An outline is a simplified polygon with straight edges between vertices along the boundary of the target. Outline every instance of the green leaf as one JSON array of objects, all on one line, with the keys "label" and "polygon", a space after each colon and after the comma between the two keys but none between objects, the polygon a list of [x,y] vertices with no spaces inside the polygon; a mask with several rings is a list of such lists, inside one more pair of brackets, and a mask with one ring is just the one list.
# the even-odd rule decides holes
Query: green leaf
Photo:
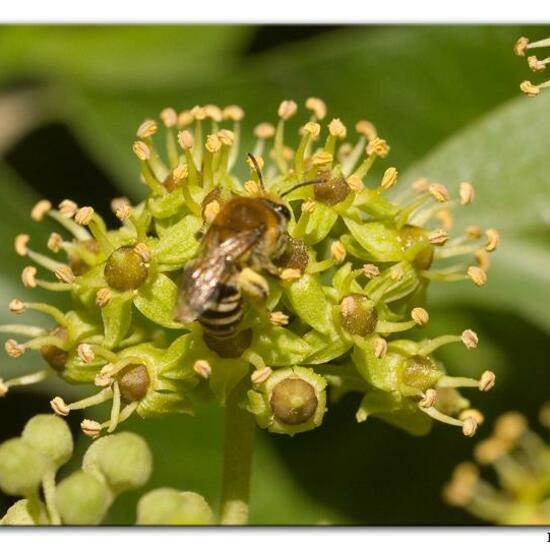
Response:
[{"label": "green leaf", "polygon": [[4,26],[0,33],[0,46],[3,52],[10,52],[0,58],[0,72],[4,78],[23,73],[41,75],[45,77],[108,89],[121,89],[126,90],[128,86],[153,90],[170,85],[181,84],[197,78],[204,78],[221,71],[231,70],[228,59],[246,38],[250,31],[250,27],[225,25],[209,25],[193,26],[167,25],[157,26],[149,25],[69,26]]},{"label": "green leaf", "polygon": [[307,357],[311,350],[306,341],[295,334],[291,331],[280,327],[269,325],[266,326],[262,325],[254,334],[253,342],[251,346],[264,360],[268,366],[289,366],[299,364]]},{"label": "green leaf", "polygon": [[159,272],[153,279],[145,283],[138,291],[134,299],[134,304],[139,311],[146,317],[156,323],[166,328],[182,328],[181,324],[173,320],[176,304],[178,297],[178,289],[175,283],[169,277]]},{"label": "green leaf", "polygon": [[158,243],[154,249],[154,257],[161,263],[182,266],[189,260],[195,256],[199,247],[199,241],[194,237],[203,224],[201,219],[195,216],[190,215],[185,217],[179,222],[171,226],[164,231]]},{"label": "green leaf", "polygon": [[322,203],[316,201],[315,207],[309,218],[305,231],[304,240],[308,245],[313,245],[324,239],[330,231],[338,218],[338,216],[334,210]]},{"label": "green leaf", "polygon": [[401,242],[396,231],[379,222],[359,223],[345,217],[344,221],[353,236],[366,251],[373,260],[385,262],[396,261],[400,261],[404,255],[401,246]]},{"label": "green leaf", "polygon": [[104,329],[105,339],[104,344],[109,348],[116,347],[126,335],[130,327],[132,316],[132,291],[114,295],[107,305],[101,308],[101,312],[104,325]]},{"label": "green leaf", "polygon": [[300,279],[285,286],[286,294],[291,303],[294,310],[304,322],[323,334],[330,332],[333,325],[331,314],[331,307],[327,300],[320,283],[318,279],[308,274],[304,274]]},{"label": "green leaf", "polygon": [[547,293],[550,269],[547,204],[550,193],[550,135],[548,131],[547,118],[550,111],[550,95],[542,95],[534,100],[520,97],[492,113],[443,145],[405,174],[404,179],[410,180],[420,175],[454,184],[464,180],[472,182],[476,188],[476,200],[472,205],[462,209],[455,217],[459,228],[470,223],[497,228],[502,233],[501,246],[491,256],[491,267],[488,273],[488,283],[481,289],[477,289],[469,282],[455,283],[451,291],[448,284],[433,283],[430,287],[430,299],[432,303],[443,304],[457,303],[484,304],[488,307],[515,311],[550,329],[550,309],[543,298]]}]

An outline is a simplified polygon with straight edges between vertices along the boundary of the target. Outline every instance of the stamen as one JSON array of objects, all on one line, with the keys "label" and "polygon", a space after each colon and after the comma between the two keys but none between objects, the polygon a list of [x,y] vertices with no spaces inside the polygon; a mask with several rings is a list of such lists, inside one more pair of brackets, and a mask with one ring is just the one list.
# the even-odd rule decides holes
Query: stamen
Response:
[{"label": "stamen", "polygon": [[193,368],[194,372],[198,374],[202,379],[208,379],[211,375],[212,369],[208,361],[204,360],[198,360],[194,362]]},{"label": "stamen", "polygon": [[467,329],[462,332],[461,339],[467,349],[475,349],[478,344],[478,336],[472,329]]},{"label": "stamen", "polygon": [[449,238],[449,234],[445,231],[441,229],[436,230],[428,234],[428,239],[431,244],[437,246],[443,246],[448,242]]},{"label": "stamen", "polygon": [[62,217],[68,218],[72,218],[76,213],[78,209],[78,205],[75,202],[68,199],[64,199],[58,206],[59,212]]},{"label": "stamen", "polygon": [[52,206],[51,202],[47,200],[42,200],[37,202],[33,208],[31,212],[31,218],[35,221],[42,221],[43,217],[51,210]]},{"label": "stamen", "polygon": [[496,378],[495,373],[489,370],[485,370],[483,373],[479,381],[479,390],[484,392],[488,391],[494,387]]},{"label": "stamen", "polygon": [[252,373],[250,378],[253,385],[259,385],[265,382],[271,375],[273,371],[270,367],[266,367],[259,369],[257,369]]},{"label": "stamen", "polygon": [[84,419],[80,424],[82,432],[87,436],[93,438],[97,438],[100,434],[102,430],[101,424],[96,421],[88,419]]},{"label": "stamen", "polygon": [[479,267],[475,266],[470,266],[467,271],[468,277],[473,281],[476,286],[481,287],[485,285],[487,280],[487,276],[484,270]]},{"label": "stamen", "polygon": [[535,56],[529,56],[527,59],[528,65],[531,70],[535,72],[540,72],[545,70],[546,66],[546,65],[550,63],[550,57],[540,60]]},{"label": "stamen", "polygon": [[120,390],[118,382],[115,381],[113,385],[113,401],[108,429],[108,433],[112,433],[116,428],[118,424],[120,414],[121,400]]},{"label": "stamen", "polygon": [[423,308],[419,307],[415,307],[411,312],[411,317],[414,322],[419,326],[424,326],[428,323],[429,319],[429,315],[427,311]]},{"label": "stamen", "polygon": [[12,299],[9,304],[9,308],[10,312],[17,314],[20,314],[26,311],[26,307],[24,303],[21,300],[17,299]]},{"label": "stamen", "polygon": [[23,269],[21,276],[21,279],[25,287],[30,288],[35,288],[37,285],[36,279],[37,269],[33,266],[28,266]]},{"label": "stamen", "polygon": [[143,122],[138,128],[136,135],[139,139],[145,139],[153,135],[157,132],[158,127],[156,121],[152,120],[153,119],[148,119]]},{"label": "stamen", "polygon": [[47,243],[47,245],[48,249],[55,253],[59,252],[62,248],[64,243],[62,238],[61,235],[55,232],[52,232],[49,237]]},{"label": "stamen", "polygon": [[22,356],[25,352],[25,345],[19,344],[16,340],[12,339],[8,339],[4,344],[5,350],[8,355],[13,358],[18,358]]},{"label": "stamen", "polygon": [[422,408],[428,408],[433,407],[434,404],[437,398],[437,393],[435,389],[431,388],[428,388],[424,393],[424,395],[422,399],[418,402],[418,406]]},{"label": "stamen", "polygon": [[309,97],[305,103],[305,107],[313,112],[313,115],[316,119],[321,120],[325,118],[327,112],[327,108],[325,103],[321,99],[313,97]]},{"label": "stamen", "polygon": [[112,297],[112,291],[108,288],[102,288],[97,291],[96,296],[96,303],[99,307],[103,307],[105,306],[111,301]]},{"label": "stamen", "polygon": [[536,85],[528,81],[523,81],[520,85],[520,90],[524,93],[529,97],[537,97],[540,93],[541,89],[548,88],[550,87],[550,80]]},{"label": "stamen", "polygon": [[287,325],[289,321],[289,316],[284,313],[280,311],[274,311],[269,314],[269,319],[272,324],[276,326],[283,326]]},{"label": "stamen", "polygon": [[471,204],[475,197],[475,190],[471,183],[467,182],[461,182],[459,188],[459,192],[461,199],[461,205],[465,206]]},{"label": "stamen", "polygon": [[376,265],[372,264],[364,264],[362,268],[362,270],[364,274],[368,279],[372,279],[377,277],[380,275],[380,271],[378,267]]},{"label": "stamen", "polygon": [[486,230],[485,234],[486,234],[488,240],[485,246],[485,250],[488,252],[493,252],[498,247],[500,240],[499,234],[496,229],[491,228]]},{"label": "stamen", "polygon": [[368,156],[375,155],[381,158],[386,158],[389,153],[390,148],[386,141],[386,140],[377,137],[371,140],[370,140],[366,148],[366,152]]},{"label": "stamen", "polygon": [[341,264],[345,261],[346,255],[346,250],[343,244],[339,241],[336,241],[331,244],[330,249],[331,258],[337,265]]},{"label": "stamen", "polygon": [[61,281],[67,284],[71,284],[75,281],[75,276],[72,270],[69,266],[64,265],[60,265],[55,271],[55,276]]},{"label": "stamen", "polygon": [[83,343],[78,345],[77,352],[79,357],[83,363],[88,364],[95,360],[95,354],[90,344]]},{"label": "stamen", "polygon": [[380,186],[383,190],[387,190],[394,186],[397,182],[398,172],[395,167],[389,167],[384,173]]},{"label": "stamen", "polygon": [[181,111],[178,115],[178,126],[179,128],[183,128],[192,124],[194,120],[194,118],[190,110],[183,110],[185,111]]},{"label": "stamen", "polygon": [[439,202],[445,202],[449,200],[449,193],[447,189],[443,184],[437,183],[431,183],[427,191]]},{"label": "stamen", "polygon": [[379,336],[376,339],[375,343],[374,352],[375,356],[379,359],[383,358],[386,354],[387,353],[388,345],[387,341],[383,338]]}]

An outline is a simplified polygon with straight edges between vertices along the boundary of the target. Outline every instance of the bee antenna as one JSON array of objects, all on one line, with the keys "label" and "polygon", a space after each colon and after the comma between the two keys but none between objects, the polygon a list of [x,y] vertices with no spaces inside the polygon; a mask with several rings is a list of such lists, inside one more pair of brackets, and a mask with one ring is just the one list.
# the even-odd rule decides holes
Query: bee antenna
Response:
[{"label": "bee antenna", "polygon": [[287,195],[293,191],[301,187],[317,184],[321,183],[325,180],[319,179],[314,179],[316,180],[311,180],[299,183],[295,185],[286,191],[280,194],[281,198]]},{"label": "bee antenna", "polygon": [[262,172],[260,168],[257,160],[253,154],[249,153],[247,153],[247,155],[254,167],[255,172],[257,173],[260,185],[263,191],[264,190],[265,190],[264,182],[263,181]]}]

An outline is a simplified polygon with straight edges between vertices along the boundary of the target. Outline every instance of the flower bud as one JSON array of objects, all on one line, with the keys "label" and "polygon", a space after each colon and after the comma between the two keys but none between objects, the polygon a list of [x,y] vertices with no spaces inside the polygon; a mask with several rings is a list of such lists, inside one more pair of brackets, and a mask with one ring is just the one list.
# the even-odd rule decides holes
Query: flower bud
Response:
[{"label": "flower bud", "polygon": [[114,493],[118,493],[128,490],[137,488],[145,484],[149,478],[152,470],[152,457],[148,446],[143,438],[130,432],[122,432],[115,435],[100,438],[90,446],[83,459],[83,470],[105,480]]},{"label": "flower bud", "polygon": [[144,495],[139,501],[137,507],[137,525],[210,525],[213,521],[213,516],[211,508],[202,496],[193,492],[181,492],[171,488],[158,488]]},{"label": "flower bud", "polygon": [[356,294],[347,296],[342,300],[340,310],[340,321],[343,329],[350,334],[362,336],[367,336],[372,333],[375,329],[378,318],[378,314],[374,302],[365,296]]},{"label": "flower bud", "polygon": [[84,471],[77,471],[59,483],[56,489],[56,503],[64,525],[98,525],[103,518],[112,500],[112,497],[106,484],[91,474]]},{"label": "flower bud", "polygon": [[425,270],[429,269],[433,261],[434,255],[434,248],[429,239],[428,233],[424,228],[412,225],[404,225],[399,232],[399,236],[404,254],[409,250],[416,250],[418,251],[413,258],[408,258],[416,269]]},{"label": "flower bud", "polygon": [[0,525],[10,525],[14,526],[35,525],[44,524],[48,522],[47,514],[45,507],[42,503],[38,503],[37,509],[32,508],[28,499],[21,499],[16,502],[9,508],[4,516],[0,520]]},{"label": "flower bud", "polygon": [[248,410],[256,415],[256,420],[261,427],[275,433],[285,433],[292,435],[313,429],[321,424],[326,407],[326,380],[311,369],[300,367],[293,367],[274,371],[268,379],[263,383],[258,391],[252,389],[248,393]]},{"label": "flower bud", "polygon": [[66,463],[71,458],[73,451],[73,439],[69,428],[66,422],[58,416],[49,414],[43,414],[32,417],[26,424],[21,435],[21,439],[30,445],[41,454],[50,459],[57,468]]},{"label": "flower bud", "polygon": [[[40,348],[40,353],[45,361],[56,371],[61,372],[64,370],[68,359],[68,352],[56,346],[47,344]],[[59,338],[64,341],[68,340],[68,333],[66,328],[62,326],[58,326],[49,333],[52,336]]]},{"label": "flower bud", "polygon": [[401,372],[401,382],[404,387],[402,390],[404,395],[415,395],[419,391],[424,392],[428,389],[433,387],[436,383],[444,374],[441,369],[431,358],[419,355],[414,355],[406,360],[403,365],[403,369]]},{"label": "flower bud", "polygon": [[347,197],[351,190],[344,177],[340,176],[332,177],[328,174],[327,177],[323,177],[321,182],[316,184],[313,186],[315,199],[330,206],[340,203]]},{"label": "flower bud", "polygon": [[121,370],[117,377],[122,399],[127,403],[135,401],[139,401],[144,398],[147,393],[150,383],[150,379],[147,367],[143,364],[129,364]]},{"label": "flower bud", "polygon": [[114,251],[109,257],[106,263],[104,270],[105,279],[110,287],[116,290],[123,291],[139,288],[145,281],[148,275],[148,267],[141,256],[135,250],[133,246],[123,246]]},{"label": "flower bud", "polygon": [[5,493],[11,495],[29,495],[37,490],[44,475],[50,466],[46,457],[42,455],[32,446],[21,438],[13,438],[6,441],[0,445],[0,489]]}]

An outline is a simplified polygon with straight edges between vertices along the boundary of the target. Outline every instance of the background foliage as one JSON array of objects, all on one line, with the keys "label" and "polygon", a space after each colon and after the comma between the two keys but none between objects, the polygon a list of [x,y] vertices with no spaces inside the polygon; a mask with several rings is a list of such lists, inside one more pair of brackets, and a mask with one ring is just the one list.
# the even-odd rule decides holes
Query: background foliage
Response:
[{"label": "background foliage", "polygon": [[[550,130],[547,123],[550,106],[550,93],[531,100],[519,95],[518,83],[528,77],[526,65],[511,53],[516,38],[523,35],[536,39],[549,35],[548,28],[500,26],[378,27],[249,27],[233,26],[93,27],[0,27],[0,234],[5,244],[0,250],[0,304],[6,306],[12,296],[29,297],[17,282],[24,263],[11,250],[14,235],[25,231],[45,242],[48,230],[28,220],[30,205],[41,195],[56,201],[69,197],[82,204],[91,204],[109,219],[109,199],[124,193],[137,200],[143,191],[130,147],[137,124],[169,105],[179,108],[208,103],[243,105],[246,111],[245,136],[258,121],[273,120],[280,99],[319,96],[328,103],[330,114],[351,125],[358,118],[370,118],[393,148],[385,166],[398,166],[402,185],[421,175],[454,186],[466,178],[477,186],[477,202],[462,213],[458,222],[499,227],[504,244],[493,258],[488,285],[480,291],[467,284],[431,288],[430,325],[438,334],[470,327],[480,334],[480,346],[474,355],[458,348],[440,352],[451,372],[460,365],[476,375],[486,368],[497,372],[497,386],[490,395],[475,397],[489,419],[480,436],[489,431],[491,419],[504,410],[519,409],[535,421],[539,405],[548,398],[550,383]],[[454,464],[470,456],[473,443],[446,426],[436,426],[431,436],[415,438],[373,419],[358,426],[354,420],[357,397],[351,396],[331,406],[322,428],[292,439],[260,432],[254,466],[251,521],[257,523],[446,524],[471,523],[476,520],[443,504],[439,493]],[[169,485],[202,493],[215,506],[220,482],[221,418],[217,408],[205,407],[194,417],[128,422],[128,429],[144,434],[152,446],[157,466],[148,488]],[[26,419],[36,412],[45,412],[52,382],[30,390],[14,391],[0,402],[0,441],[19,433]],[[134,522],[136,495],[129,492],[118,501],[108,520],[113,523]],[[0,367],[5,378],[17,370],[7,356]],[[0,494],[0,516],[11,502]],[[4,306],[0,319],[7,320]],[[71,415],[75,427],[80,419]]]}]

